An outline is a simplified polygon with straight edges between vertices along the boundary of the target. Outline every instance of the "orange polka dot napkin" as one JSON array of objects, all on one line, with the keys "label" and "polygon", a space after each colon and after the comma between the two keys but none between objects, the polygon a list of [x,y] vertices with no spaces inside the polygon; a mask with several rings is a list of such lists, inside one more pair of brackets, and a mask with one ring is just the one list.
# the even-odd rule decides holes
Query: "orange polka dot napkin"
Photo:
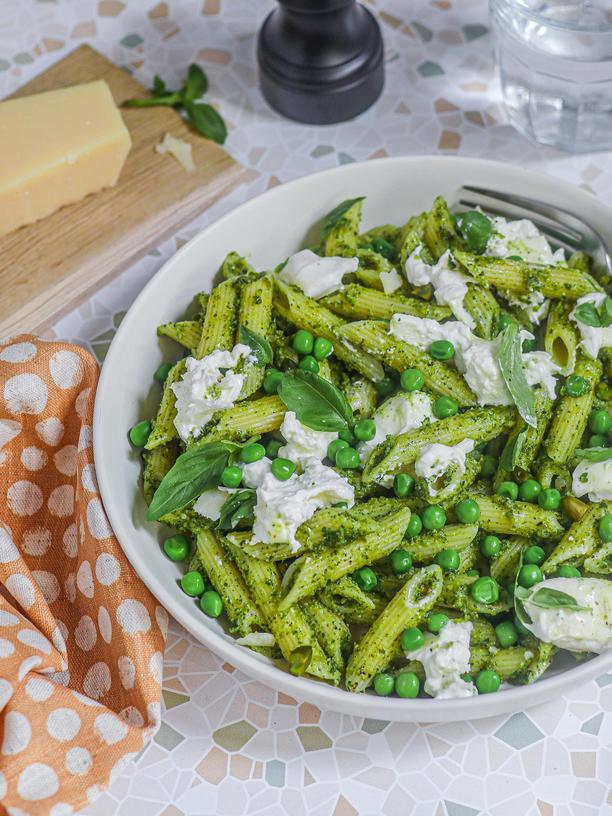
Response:
[{"label": "orange polka dot napkin", "polygon": [[99,368],[91,355],[81,348],[24,335],[0,343],[0,803],[0,812],[13,816],[68,816],[95,798],[141,748],[159,725],[162,653],[169,618],[136,576],[113,534],[99,496],[93,461],[91,422]]}]

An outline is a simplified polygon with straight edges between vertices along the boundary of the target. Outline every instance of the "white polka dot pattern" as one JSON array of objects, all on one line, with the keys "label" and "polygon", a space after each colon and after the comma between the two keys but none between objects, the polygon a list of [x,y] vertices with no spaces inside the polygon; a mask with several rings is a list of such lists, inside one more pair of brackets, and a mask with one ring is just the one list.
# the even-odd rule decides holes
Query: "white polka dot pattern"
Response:
[{"label": "white polka dot pattern", "polygon": [[115,539],[100,500],[92,455],[91,419],[98,367],[84,350],[22,336],[0,345],[0,582],[6,592],[0,599],[0,798],[8,816],[71,816],[92,799],[130,762],[150,734],[152,712],[158,718],[163,643],[168,617],[138,582]]}]

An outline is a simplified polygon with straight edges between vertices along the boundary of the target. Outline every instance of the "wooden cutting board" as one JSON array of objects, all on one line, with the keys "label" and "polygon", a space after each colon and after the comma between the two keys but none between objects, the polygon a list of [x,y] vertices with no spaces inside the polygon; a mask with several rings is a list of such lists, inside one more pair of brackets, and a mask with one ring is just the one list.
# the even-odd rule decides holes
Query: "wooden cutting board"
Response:
[{"label": "wooden cutting board", "polygon": [[[132,140],[132,146],[117,185],[59,210],[47,218],[0,238],[0,337],[23,331],[40,331],[80,302],[106,281],[127,267],[244,180],[246,172],[222,148],[194,133],[174,109],[160,108],[120,109]],[[86,44],[78,48],[18,91],[16,97],[99,79],[107,81],[117,105],[129,98],[146,94],[144,86]],[[154,149],[166,132],[191,143],[196,170],[187,173],[169,154],[160,155]]]}]

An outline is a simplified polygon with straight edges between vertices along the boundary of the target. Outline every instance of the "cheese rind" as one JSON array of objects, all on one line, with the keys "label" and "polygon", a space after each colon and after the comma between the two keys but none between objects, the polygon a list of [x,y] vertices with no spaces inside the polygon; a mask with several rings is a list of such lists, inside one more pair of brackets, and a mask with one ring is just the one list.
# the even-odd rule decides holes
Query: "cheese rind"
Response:
[{"label": "cheese rind", "polygon": [[78,201],[87,195],[116,184],[131,145],[131,139],[105,81],[89,83],[10,100],[0,103],[0,236],[50,215],[64,205]]}]

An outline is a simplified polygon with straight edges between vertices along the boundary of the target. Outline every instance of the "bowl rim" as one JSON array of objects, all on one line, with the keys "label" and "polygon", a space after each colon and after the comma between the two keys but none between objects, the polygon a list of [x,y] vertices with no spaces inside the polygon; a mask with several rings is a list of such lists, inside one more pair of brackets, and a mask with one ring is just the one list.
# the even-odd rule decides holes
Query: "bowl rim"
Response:
[{"label": "bowl rim", "polygon": [[267,190],[243,202],[198,232],[169,258],[150,279],[130,306],[111,343],[103,364],[96,393],[93,417],[93,438],[94,460],[102,501],[116,538],[135,571],[157,601],[198,641],[240,670],[277,691],[312,702],[322,709],[379,719],[381,704],[388,708],[388,721],[433,722],[458,720],[451,712],[456,712],[459,701],[465,708],[465,718],[475,719],[523,710],[562,692],[569,687],[593,679],[612,667],[612,650],[531,684],[503,689],[493,695],[481,695],[466,699],[407,699],[383,698],[369,694],[355,694],[313,678],[294,676],[278,666],[261,660],[260,656],[207,626],[197,626],[171,595],[172,581],[164,582],[148,571],[145,562],[130,546],[129,532],[111,502],[110,471],[106,466],[103,435],[100,431],[104,402],[111,390],[109,381],[122,348],[124,336],[129,332],[130,316],[147,298],[161,277],[170,276],[175,268],[180,268],[183,256],[191,252],[194,244],[204,240],[209,231],[220,229],[237,215],[291,192],[299,196],[300,188],[314,184],[322,176],[348,176],[358,167],[395,164],[407,167],[416,163],[448,164],[463,165],[467,171],[476,164],[492,171],[507,172],[509,167],[532,180],[564,189],[567,195],[571,194],[577,206],[581,197],[605,211],[612,223],[612,208],[566,181],[529,169],[494,160],[458,156],[418,155],[380,158],[330,168],[300,177]]}]

